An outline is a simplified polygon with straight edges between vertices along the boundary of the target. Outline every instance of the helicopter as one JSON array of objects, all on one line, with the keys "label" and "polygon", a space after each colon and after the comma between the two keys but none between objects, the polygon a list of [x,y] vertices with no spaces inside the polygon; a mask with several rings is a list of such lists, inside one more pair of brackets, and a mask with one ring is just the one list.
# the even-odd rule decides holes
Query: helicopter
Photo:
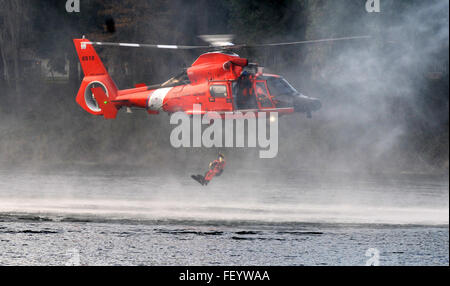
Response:
[{"label": "helicopter", "polygon": [[[74,44],[84,73],[84,77],[76,97],[76,102],[85,110],[91,114],[101,116],[107,119],[115,119],[119,109],[125,106],[129,112],[132,107],[146,110],[150,114],[184,112],[189,115],[200,113],[193,106],[201,106],[200,114],[215,111],[222,116],[229,113],[262,112],[276,112],[280,115],[290,114],[296,112],[305,113],[309,119],[312,113],[320,109],[322,105],[319,99],[307,96],[298,91],[280,75],[263,73],[263,68],[234,53],[233,50],[249,47],[280,46],[362,39],[370,36],[359,36],[312,40],[293,42],[250,45],[232,43],[232,35],[204,35],[199,37],[210,44],[202,46],[191,46],[148,44],[103,42],[92,42],[84,37],[80,39],[73,39]],[[177,49],[197,49],[206,51],[197,58],[190,67],[161,84],[154,85],[136,84],[134,88],[119,90],[107,71],[93,46],[112,46],[138,48]]]}]

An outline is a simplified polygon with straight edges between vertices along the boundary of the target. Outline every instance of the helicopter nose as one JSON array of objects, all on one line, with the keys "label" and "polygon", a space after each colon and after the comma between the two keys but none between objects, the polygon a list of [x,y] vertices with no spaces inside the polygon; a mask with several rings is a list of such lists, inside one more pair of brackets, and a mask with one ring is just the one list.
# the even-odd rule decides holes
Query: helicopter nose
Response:
[{"label": "helicopter nose", "polygon": [[307,113],[308,117],[311,117],[311,112],[313,112],[319,110],[322,106],[322,104],[320,100],[316,98],[308,97],[302,94],[300,94],[295,97],[294,102],[294,108],[296,112],[300,112]]}]

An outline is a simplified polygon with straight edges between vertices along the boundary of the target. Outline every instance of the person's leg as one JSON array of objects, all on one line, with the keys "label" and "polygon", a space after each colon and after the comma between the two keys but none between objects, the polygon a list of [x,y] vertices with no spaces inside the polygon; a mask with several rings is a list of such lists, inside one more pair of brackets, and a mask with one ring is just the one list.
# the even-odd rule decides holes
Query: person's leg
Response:
[{"label": "person's leg", "polygon": [[210,182],[208,181],[212,181],[211,180],[215,175],[214,169],[210,170],[206,173],[204,177],[204,181],[206,184]]},{"label": "person's leg", "polygon": [[200,175],[192,175],[191,177],[198,182],[203,185],[204,185],[204,178],[203,176],[199,174]]}]

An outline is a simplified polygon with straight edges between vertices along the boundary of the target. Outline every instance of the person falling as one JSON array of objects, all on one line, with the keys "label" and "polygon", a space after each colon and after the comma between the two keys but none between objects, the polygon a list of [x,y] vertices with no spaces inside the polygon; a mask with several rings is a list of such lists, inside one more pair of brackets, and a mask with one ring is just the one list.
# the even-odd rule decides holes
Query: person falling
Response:
[{"label": "person falling", "polygon": [[226,164],[224,155],[222,153],[218,153],[218,158],[209,164],[209,169],[205,174],[204,176],[200,175],[192,175],[191,177],[202,185],[206,186],[211,181],[214,176],[220,176],[222,173],[224,169]]}]

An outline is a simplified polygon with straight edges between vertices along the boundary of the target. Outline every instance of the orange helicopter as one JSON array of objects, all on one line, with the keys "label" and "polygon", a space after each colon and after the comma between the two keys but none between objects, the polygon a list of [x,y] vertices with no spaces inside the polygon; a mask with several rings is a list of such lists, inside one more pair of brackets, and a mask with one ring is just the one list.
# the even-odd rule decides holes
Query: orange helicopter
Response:
[{"label": "orange helicopter", "polygon": [[[369,38],[369,36],[348,37],[281,43],[254,45],[234,45],[231,41],[231,35],[216,35],[212,36],[200,36],[203,40],[208,41],[210,45],[202,46],[154,45],[129,43],[92,42],[85,38],[73,40],[85,76],[83,79],[76,98],[77,103],[88,112],[94,115],[101,115],[108,119],[116,118],[118,110],[124,107],[130,108],[135,107],[144,109],[150,114],[157,114],[161,111],[171,113],[182,111],[190,115],[194,114],[193,106],[197,104],[201,106],[201,114],[213,111],[222,115],[226,113],[265,112],[277,112],[281,115],[296,112],[306,113],[309,118],[312,112],[319,110],[322,106],[319,99],[308,97],[299,92],[282,77],[277,75],[263,73],[262,68],[235,54],[231,50],[247,47],[280,46],[350,40]],[[107,71],[94,48],[95,45],[101,46],[136,47],[166,49],[201,49],[209,51],[200,55],[192,65],[176,76],[161,84],[155,85],[137,84],[134,88],[119,90]]]}]

